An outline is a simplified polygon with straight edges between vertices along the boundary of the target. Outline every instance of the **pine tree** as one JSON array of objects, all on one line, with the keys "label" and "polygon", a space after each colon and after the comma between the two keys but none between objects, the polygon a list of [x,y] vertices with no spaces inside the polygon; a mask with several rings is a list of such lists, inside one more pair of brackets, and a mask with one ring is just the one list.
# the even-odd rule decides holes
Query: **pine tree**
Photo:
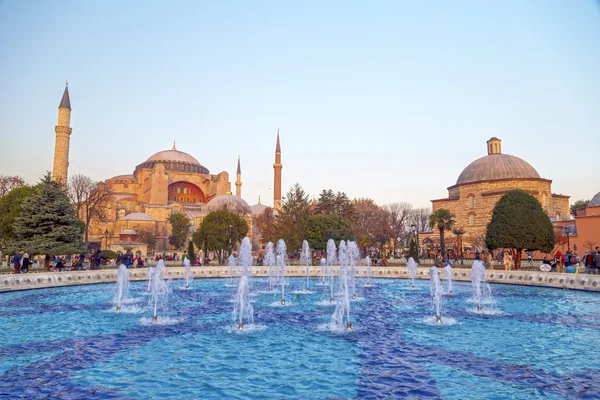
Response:
[{"label": "pine tree", "polygon": [[409,249],[409,257],[413,257],[413,259],[418,260],[418,253],[416,244],[415,239],[411,239]]},{"label": "pine tree", "polygon": [[14,229],[15,238],[9,242],[9,247],[14,251],[22,250],[32,255],[68,255],[80,253],[86,249],[82,239],[82,224],[77,218],[74,210],[62,188],[57,182],[52,181],[50,173],[47,173],[37,187],[37,191],[23,203],[19,217],[15,221]]},{"label": "pine tree", "polygon": [[195,253],[194,250],[194,245],[193,241],[190,240],[188,244],[188,250],[187,254],[188,258],[189,259],[191,264],[193,265],[196,259]]},{"label": "pine tree", "polygon": [[537,199],[524,191],[514,190],[504,195],[495,206],[490,223],[488,224],[485,241],[488,249],[508,248],[517,249],[515,264],[519,268],[521,259],[521,252],[525,249],[534,251],[539,250],[548,253],[554,248],[555,238],[553,227],[550,219]]}]

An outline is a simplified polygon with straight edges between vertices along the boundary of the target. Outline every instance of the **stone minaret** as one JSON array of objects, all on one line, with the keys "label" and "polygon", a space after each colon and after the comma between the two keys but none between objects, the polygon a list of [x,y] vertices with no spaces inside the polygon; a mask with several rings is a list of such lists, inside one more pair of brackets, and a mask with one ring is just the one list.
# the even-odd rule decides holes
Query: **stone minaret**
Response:
[{"label": "stone minaret", "polygon": [[241,192],[242,183],[241,178],[241,174],[240,157],[238,156],[237,170],[236,175],[236,180],[235,184],[236,188],[236,197],[240,198],[242,197]]},{"label": "stone minaret", "polygon": [[58,116],[58,124],[55,128],[56,137],[55,142],[54,160],[52,176],[53,180],[60,182],[64,186],[66,186],[68,177],[69,153],[70,136],[72,132],[72,128],[70,126],[70,120],[71,108],[67,82],[59,107]]},{"label": "stone minaret", "polygon": [[281,151],[279,135],[279,128],[277,134],[277,138],[275,154],[275,163],[273,164],[274,172],[274,204],[273,206],[275,210],[281,211],[281,201],[282,197],[281,192],[281,186],[282,178],[281,172],[282,168],[281,157]]}]

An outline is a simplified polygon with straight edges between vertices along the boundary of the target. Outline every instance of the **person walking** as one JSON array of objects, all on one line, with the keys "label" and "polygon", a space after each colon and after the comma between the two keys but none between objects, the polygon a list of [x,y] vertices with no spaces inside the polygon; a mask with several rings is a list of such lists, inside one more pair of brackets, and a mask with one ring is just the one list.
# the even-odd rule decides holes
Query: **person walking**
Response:
[{"label": "person walking", "polygon": [[14,273],[17,274],[21,273],[21,261],[23,256],[23,252],[21,249],[13,258]]},{"label": "person walking", "polygon": [[512,257],[508,251],[507,251],[504,253],[503,262],[505,266],[505,270],[508,271],[511,269],[512,259]]}]

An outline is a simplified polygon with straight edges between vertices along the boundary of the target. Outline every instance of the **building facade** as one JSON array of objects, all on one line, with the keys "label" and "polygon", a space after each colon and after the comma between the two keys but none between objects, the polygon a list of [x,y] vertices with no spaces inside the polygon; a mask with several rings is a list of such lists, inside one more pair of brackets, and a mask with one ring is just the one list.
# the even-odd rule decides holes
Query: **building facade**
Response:
[{"label": "building facade", "polygon": [[[483,239],[494,208],[499,199],[509,191],[517,189],[523,190],[538,199],[549,217],[554,220],[563,220],[569,218],[569,196],[560,195],[552,193],[551,186],[552,181],[541,177],[535,169],[524,160],[518,157],[502,153],[502,143],[500,139],[494,137],[487,141],[487,155],[474,161],[465,168],[459,176],[456,183],[448,188],[448,197],[432,200],[432,212],[442,209],[448,209],[455,217],[455,228],[462,228],[465,232],[462,238],[464,248],[483,249]],[[429,234],[423,235],[423,239],[432,238],[439,234],[435,230]],[[448,238],[454,235],[450,232],[444,235]]]}]

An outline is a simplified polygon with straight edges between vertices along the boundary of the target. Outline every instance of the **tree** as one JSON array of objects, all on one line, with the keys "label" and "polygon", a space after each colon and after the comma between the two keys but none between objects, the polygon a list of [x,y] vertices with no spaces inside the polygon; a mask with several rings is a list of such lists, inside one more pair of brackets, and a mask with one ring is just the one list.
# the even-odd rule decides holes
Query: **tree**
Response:
[{"label": "tree", "polygon": [[587,207],[590,201],[589,199],[587,200],[583,200],[582,199],[575,201],[570,207],[570,213],[572,216],[576,216],[576,211]]},{"label": "tree", "polygon": [[323,190],[319,196],[315,209],[315,213],[320,214],[334,214],[350,220],[354,211],[352,202],[344,192],[339,192],[335,193],[330,189],[328,190]]},{"label": "tree", "polygon": [[155,232],[155,230],[150,228],[143,227],[138,229],[137,230],[137,239],[139,242],[147,244],[149,248],[153,250],[156,244],[156,240],[157,240]]},{"label": "tree", "polygon": [[462,238],[466,231],[462,228],[455,228],[451,231],[457,236],[456,245],[457,243],[458,254],[461,258],[463,254],[463,240]]},{"label": "tree", "polygon": [[285,241],[289,252],[293,251],[300,248],[304,239],[304,234],[310,213],[311,207],[308,196],[299,184],[295,184],[288,192],[282,202],[282,209],[277,218],[276,231],[278,236]]},{"label": "tree", "polygon": [[15,237],[15,222],[20,215],[23,203],[36,192],[36,187],[22,186],[12,190],[0,198],[0,250],[7,242]]},{"label": "tree", "polygon": [[253,216],[253,223],[257,233],[259,234],[263,243],[269,242],[273,242],[277,239],[276,230],[277,217],[276,217],[272,208],[268,206],[263,212],[257,215]]},{"label": "tree", "polygon": [[190,261],[191,264],[193,265],[196,259],[195,253],[194,250],[194,245],[193,241],[190,240],[188,243],[188,247],[187,256]]},{"label": "tree", "polygon": [[430,228],[429,223],[429,219],[431,212],[429,208],[417,208],[410,211],[409,222],[412,228],[413,224],[418,230],[418,232],[424,232],[429,231]]},{"label": "tree", "polygon": [[192,239],[195,245],[206,252],[210,251],[214,251],[217,255],[220,264],[223,264],[223,255],[224,250],[230,249],[235,246],[247,235],[248,229],[248,223],[238,214],[222,210],[209,213],[204,219],[196,231],[193,235]]},{"label": "tree", "polygon": [[410,214],[412,207],[409,203],[403,202],[398,202],[382,206],[386,210],[388,215],[390,239],[393,239],[394,249],[394,256],[396,253],[398,241],[405,235],[407,231],[410,231]]},{"label": "tree", "polygon": [[0,174],[0,197],[2,197],[13,190],[23,186],[25,186],[25,181],[19,176],[11,176]]},{"label": "tree", "polygon": [[351,221],[336,214],[330,214],[326,215],[322,214],[318,214],[309,216],[305,232],[305,237],[312,249],[326,250],[327,241],[332,238],[338,245],[341,240],[352,240],[353,238]]},{"label": "tree", "polygon": [[190,231],[190,222],[187,216],[182,213],[174,212],[169,217],[167,220],[171,226],[171,234],[169,237],[169,243],[179,249],[185,244],[188,238]]},{"label": "tree", "polygon": [[491,220],[487,227],[486,238],[486,244],[489,249],[508,248],[516,249],[516,257],[515,262],[516,268],[520,267],[521,261],[521,254],[524,249],[533,251],[538,250],[548,253],[552,251],[555,243],[554,229],[550,220],[537,199],[524,191],[516,190],[507,193],[499,200],[494,208]]},{"label": "tree", "polygon": [[410,240],[409,253],[409,257],[413,257],[413,259],[418,260],[418,253],[417,246],[415,241],[415,237]]},{"label": "tree", "polygon": [[93,182],[88,176],[77,174],[70,178],[67,188],[67,194],[76,212],[76,214],[84,224],[84,241],[88,244],[88,237],[89,227],[91,222],[106,222],[109,203],[112,194],[103,182]]},{"label": "tree", "polygon": [[34,193],[22,204],[20,215],[16,218],[14,226],[15,237],[7,243],[13,252],[22,249],[33,255],[65,255],[74,254],[84,251],[85,247],[81,239],[81,226],[69,201],[60,184],[53,181],[49,172],[44,177]]},{"label": "tree", "polygon": [[387,213],[371,199],[361,198],[353,200],[354,212],[354,216],[352,220],[352,226],[354,237],[360,238],[360,243],[369,243],[362,248],[366,253],[366,247],[374,244],[381,246],[388,237],[389,222]]},{"label": "tree", "polygon": [[444,236],[446,230],[451,230],[454,226],[455,222],[454,220],[454,216],[449,210],[441,208],[443,209],[439,209],[429,216],[429,226],[433,229],[437,228],[439,230],[440,238],[440,244],[442,255],[442,257],[446,258],[446,252]]}]

